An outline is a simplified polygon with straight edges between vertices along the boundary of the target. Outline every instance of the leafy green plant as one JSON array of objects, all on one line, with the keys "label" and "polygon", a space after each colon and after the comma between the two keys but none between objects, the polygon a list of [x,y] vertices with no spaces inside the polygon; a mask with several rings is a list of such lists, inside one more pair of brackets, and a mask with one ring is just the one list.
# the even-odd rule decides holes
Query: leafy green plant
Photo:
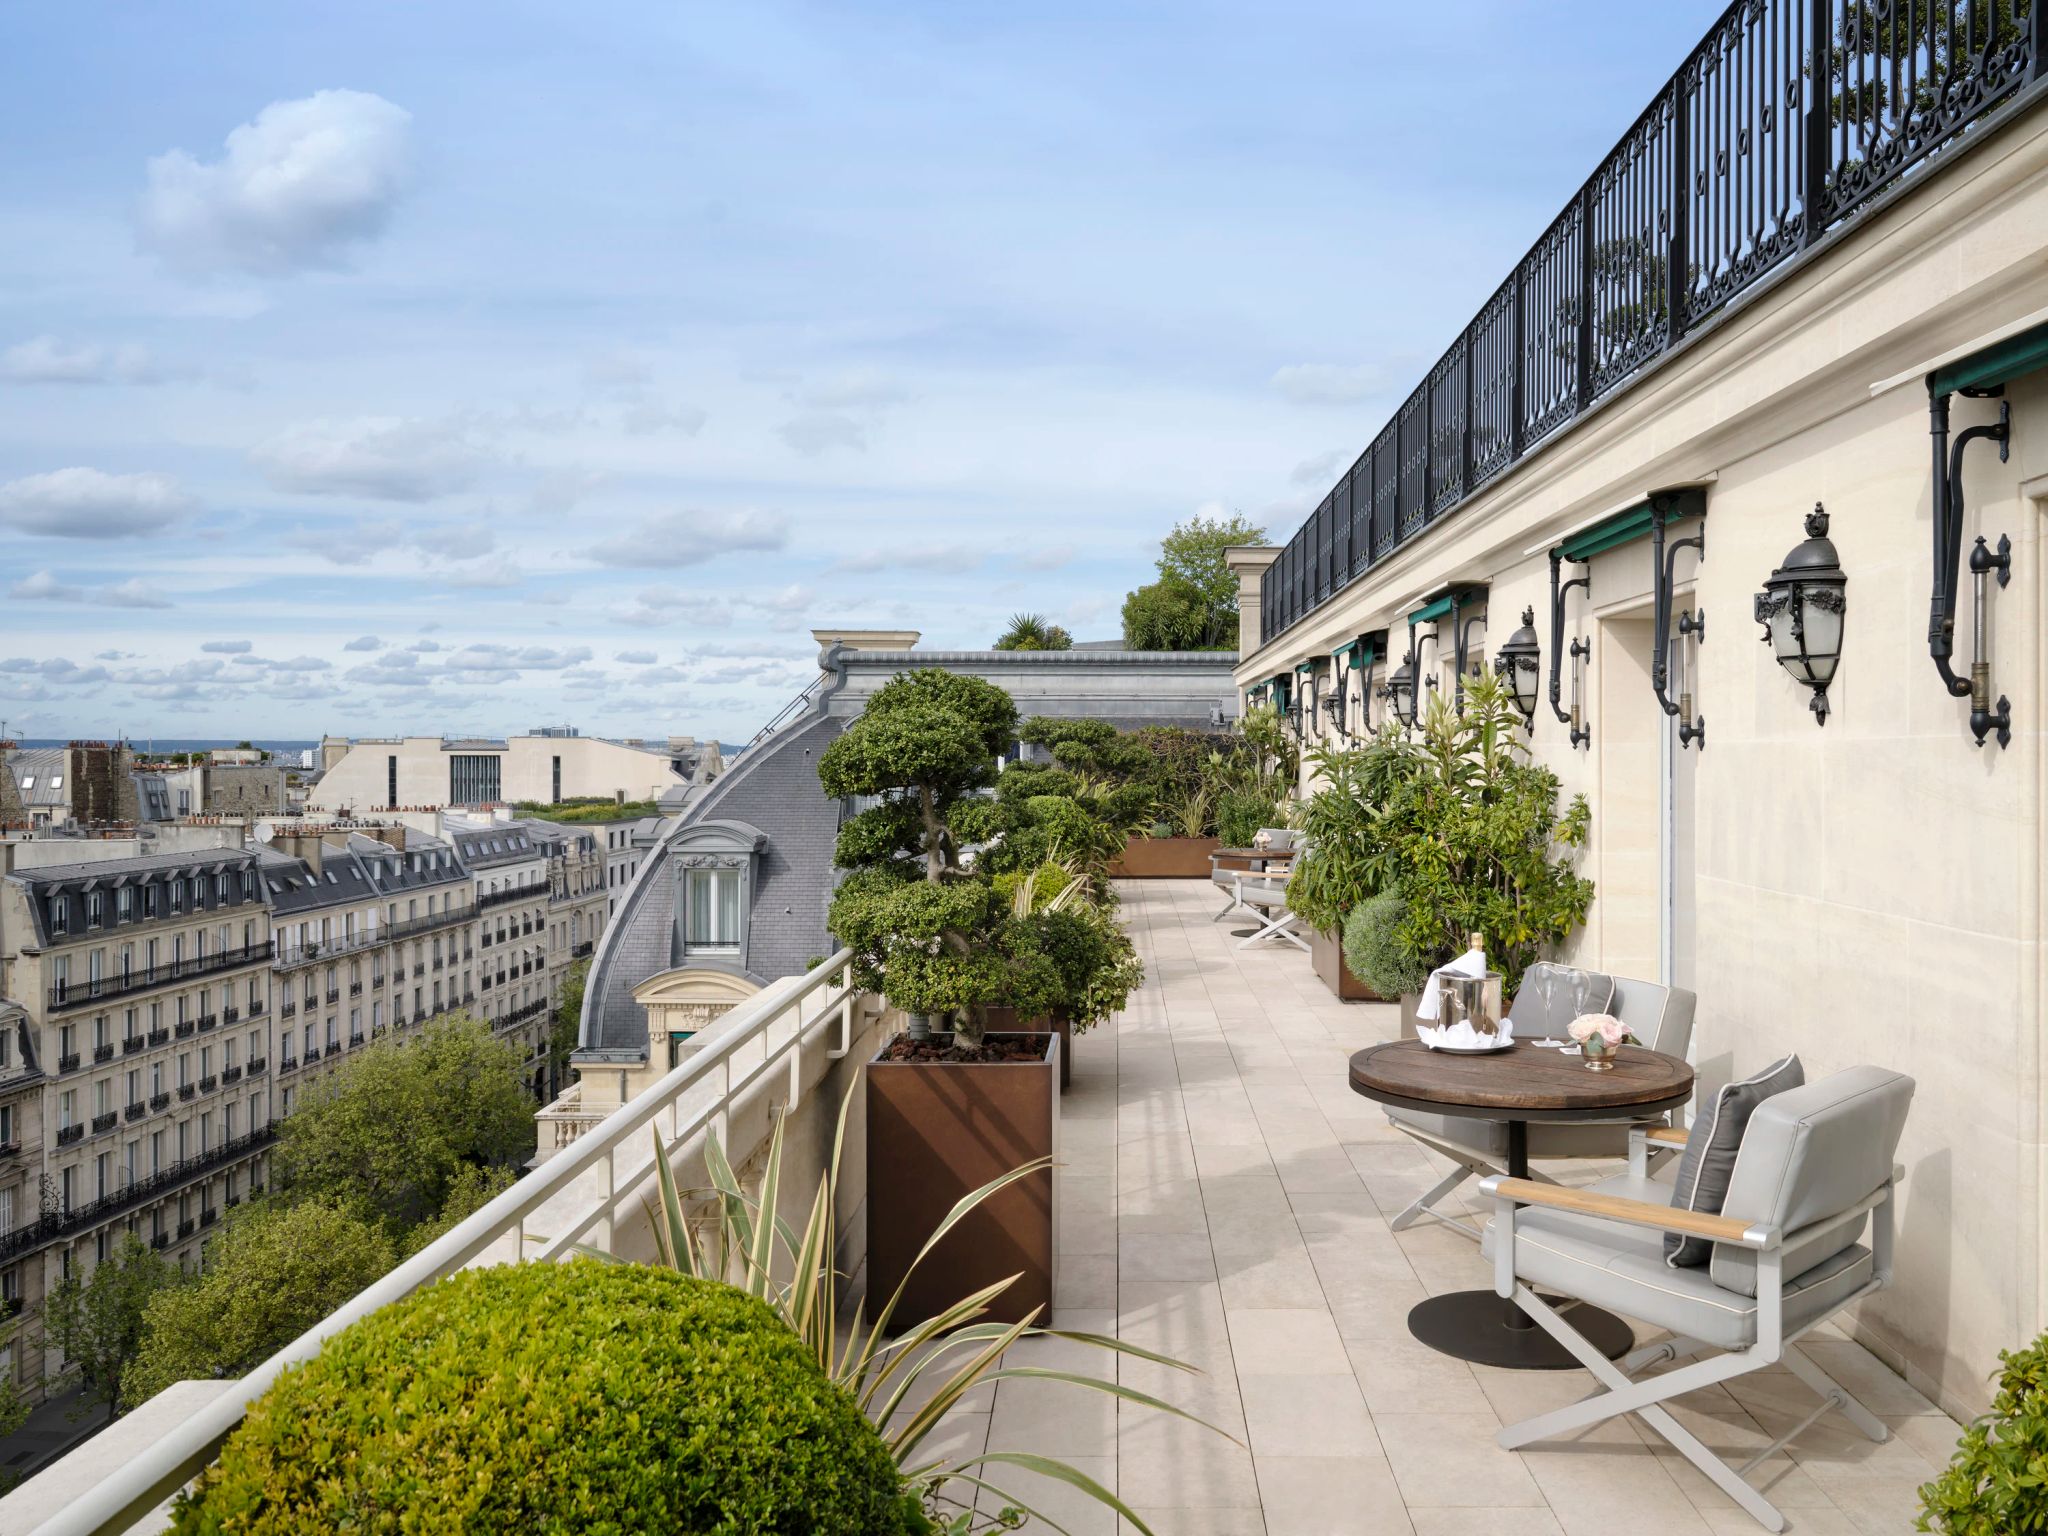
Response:
[{"label": "leafy green plant", "polygon": [[659,1268],[575,1261],[466,1269],[353,1325],[329,1340],[314,1360],[286,1371],[258,1402],[172,1516],[176,1533],[260,1530],[284,1536],[351,1530],[495,1533],[615,1531],[698,1531],[726,1536],[893,1533],[927,1530],[881,1436],[768,1305],[729,1286]]},{"label": "leafy green plant", "polygon": [[88,1278],[78,1264],[49,1291],[44,1310],[44,1338],[70,1363],[76,1365],[87,1397],[106,1403],[110,1422],[120,1401],[122,1376],[143,1347],[146,1311],[157,1294],[177,1284],[177,1272],[132,1233],[124,1234],[107,1260],[94,1266]]},{"label": "leafy green plant", "polygon": [[[850,1327],[840,1327],[839,1276],[832,1267],[837,1187],[851,1093],[842,1105],[831,1151],[800,1231],[779,1216],[784,1189],[782,1122],[775,1125],[756,1193],[748,1196],[714,1135],[706,1138],[705,1157],[712,1188],[687,1194],[708,1197],[711,1210],[694,1222],[671,1170],[671,1151],[654,1132],[657,1197],[651,1213],[660,1262],[693,1277],[725,1278],[772,1309],[820,1368],[878,1424],[907,1493],[941,1532],[963,1536],[992,1522],[973,1513],[974,1495],[986,1489],[1010,1507],[993,1522],[1011,1528],[1027,1516],[1063,1528],[987,1482],[982,1474],[995,1465],[1015,1466],[1073,1486],[1150,1536],[1150,1528],[1105,1487],[1065,1462],[1027,1452],[990,1452],[962,1458],[926,1457],[924,1444],[952,1407],[977,1387],[1006,1380],[1058,1381],[1201,1423],[1172,1404],[1110,1381],[1060,1369],[1003,1365],[1004,1352],[1021,1339],[1052,1336],[1192,1373],[1193,1367],[1111,1337],[1036,1326],[1036,1312],[1016,1324],[977,1321],[1017,1277],[978,1290],[890,1340],[889,1327],[913,1270],[978,1205],[1049,1165],[1049,1159],[1026,1164],[964,1196],[934,1230],[895,1292],[869,1320],[857,1312]],[[937,1384],[918,1403],[917,1388],[928,1378]]]},{"label": "leafy green plant", "polygon": [[1309,753],[1311,776],[1319,787],[1300,807],[1295,820],[1305,848],[1295,862],[1287,893],[1288,905],[1314,928],[1330,933],[1340,928],[1351,910],[1388,883],[1392,875],[1382,835],[1389,827],[1389,807],[1398,803],[1401,790],[1416,777],[1421,765],[1418,751],[1397,731],[1384,730],[1362,746],[1346,748],[1319,746]]},{"label": "leafy green plant", "polygon": [[1966,1427],[1948,1468],[1919,1490],[1922,1507],[1915,1529],[1955,1536],[2017,1536],[2048,1531],[2048,1334],[2021,1350],[2000,1352],[1999,1386],[1989,1412]]},{"label": "leafy green plant", "polygon": [[1277,802],[1250,791],[1227,791],[1218,796],[1215,820],[1216,834],[1225,846],[1238,848],[1249,847],[1260,829],[1283,825],[1284,816]]},{"label": "leafy green plant", "polygon": [[1211,808],[1214,798],[1211,788],[1206,785],[1198,785],[1167,804],[1168,822],[1176,836],[1198,838],[1209,835],[1215,821]]},{"label": "leafy green plant", "polygon": [[1409,905],[1398,889],[1389,889],[1369,897],[1352,908],[1342,927],[1342,942],[1345,961],[1354,976],[1382,997],[1391,998],[1420,991],[1433,967],[1415,953],[1401,932],[1409,916]]},{"label": "leafy green plant", "polygon": [[1121,1012],[1144,979],[1143,966],[1129,937],[1111,913],[1084,900],[1053,903],[1030,917],[1040,951],[1050,960],[1060,980],[1056,1006],[1077,1034]]},{"label": "leafy green plant", "polygon": [[994,642],[993,649],[1001,651],[1036,651],[1067,650],[1072,647],[1072,637],[1066,629],[1035,613],[1017,613],[1012,616],[1005,633]]},{"label": "leafy green plant", "polygon": [[1502,972],[1510,994],[1526,968],[1583,922],[1593,897],[1593,882],[1577,874],[1570,859],[1587,838],[1591,815],[1584,796],[1574,796],[1560,814],[1557,775],[1529,761],[1520,714],[1500,679],[1490,675],[1467,680],[1463,711],[1454,710],[1442,695],[1432,697],[1411,764],[1405,759],[1377,813],[1375,835],[1365,863],[1365,881],[1376,891],[1397,885],[1408,909],[1396,931],[1411,959],[1426,970],[1442,964],[1464,949],[1468,933],[1481,932],[1490,963]]},{"label": "leafy green plant", "polygon": [[1198,516],[1176,525],[1162,540],[1157,580],[1128,594],[1122,612],[1125,645],[1140,650],[1236,649],[1238,642],[1238,585],[1225,560],[1224,551],[1234,545],[1266,544],[1265,529],[1235,514],[1228,518],[1210,519]]}]

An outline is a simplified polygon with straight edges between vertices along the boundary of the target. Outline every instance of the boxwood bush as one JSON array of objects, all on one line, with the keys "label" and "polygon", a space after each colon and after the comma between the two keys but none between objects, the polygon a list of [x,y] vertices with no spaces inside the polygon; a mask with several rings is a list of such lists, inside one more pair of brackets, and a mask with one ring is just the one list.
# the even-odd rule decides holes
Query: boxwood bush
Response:
[{"label": "boxwood bush", "polygon": [[653,1531],[729,1536],[910,1532],[925,1528],[879,1435],[768,1307],[732,1288],[665,1270],[580,1260],[465,1271],[359,1322],[330,1340],[315,1360],[286,1372],[255,1406],[173,1516],[175,1532],[610,1533]]},{"label": "boxwood bush", "polygon": [[1957,1536],[2011,1536],[2048,1531],[2048,1334],[2019,1351],[2002,1351],[1998,1390],[1990,1412],[1967,1427],[1949,1466],[1933,1481],[1919,1488],[1922,1507],[1915,1529]]}]

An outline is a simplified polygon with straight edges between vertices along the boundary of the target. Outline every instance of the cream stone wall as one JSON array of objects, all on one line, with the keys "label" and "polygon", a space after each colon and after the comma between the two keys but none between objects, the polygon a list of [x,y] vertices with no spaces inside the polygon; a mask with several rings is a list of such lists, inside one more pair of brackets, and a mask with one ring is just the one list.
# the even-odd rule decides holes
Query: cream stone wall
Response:
[{"label": "cream stone wall", "polygon": [[[1912,194],[1778,282],[1272,644],[1242,656],[1236,677],[1247,687],[1373,628],[1388,627],[1397,662],[1411,598],[1454,581],[1489,582],[1494,644],[1534,605],[1547,682],[1551,646],[1546,549],[1563,534],[1675,483],[1705,484],[1705,557],[1679,556],[1677,607],[1698,603],[1709,621],[1696,692],[1707,726],[1706,747],[1680,753],[1649,692],[1649,541],[1595,557],[1591,595],[1572,594],[1565,634],[1591,637],[1590,748],[1574,751],[1544,699],[1531,738],[1533,751],[1594,807],[1594,835],[1583,861],[1599,892],[1574,954],[1622,973],[1670,977],[1700,993],[1694,1052],[1704,1093],[1796,1050],[1812,1078],[1866,1060],[1910,1073],[1919,1085],[1907,1136],[1896,1286],[1857,1309],[1857,1334],[1954,1413],[1981,1410],[1998,1349],[2031,1339],[2048,1321],[2042,1290],[2042,898],[2048,657],[2040,526],[2048,501],[2048,374],[2014,384],[2012,461],[1979,443],[1967,461],[1967,534],[2013,539],[2014,579],[1992,597],[1994,684],[2014,705],[2012,746],[1976,748],[1966,729],[1968,701],[1947,697],[1925,651],[1932,553],[1926,369],[2048,308],[2048,115],[2038,114],[1926,178]],[[1803,535],[1801,521],[1820,500],[1849,580],[1844,652],[1824,729],[1758,638],[1750,598]],[[1995,419],[1996,402],[1956,399],[1953,428]],[[1968,579],[1958,610],[1958,667],[1970,658]]]}]

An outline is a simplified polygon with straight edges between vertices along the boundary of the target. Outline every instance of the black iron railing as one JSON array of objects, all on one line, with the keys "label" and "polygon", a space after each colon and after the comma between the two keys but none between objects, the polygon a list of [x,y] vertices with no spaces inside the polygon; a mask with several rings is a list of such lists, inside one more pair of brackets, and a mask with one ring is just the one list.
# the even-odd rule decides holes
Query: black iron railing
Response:
[{"label": "black iron railing", "polygon": [[134,968],[98,979],[54,984],[47,989],[48,1006],[52,1009],[71,1008],[126,995],[179,980],[269,961],[271,953],[268,943],[228,949],[148,967]]},{"label": "black iron railing", "polygon": [[1859,0],[1736,0],[1275,559],[1261,588],[1261,645],[1269,643],[1649,367],[1782,264],[1858,218],[1882,194],[1979,127],[1999,107],[2048,70],[2048,39],[2017,0],[1951,0],[1920,6]]},{"label": "black iron railing", "polygon": [[548,886],[536,884],[525,886],[516,886],[479,896],[475,903],[476,908],[485,909],[520,901],[541,901],[549,895]]}]

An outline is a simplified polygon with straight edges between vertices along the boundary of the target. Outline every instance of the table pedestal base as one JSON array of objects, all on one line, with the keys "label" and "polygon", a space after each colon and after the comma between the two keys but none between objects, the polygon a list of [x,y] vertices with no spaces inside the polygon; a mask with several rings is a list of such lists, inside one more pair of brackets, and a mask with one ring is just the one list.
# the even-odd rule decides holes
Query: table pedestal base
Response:
[{"label": "table pedestal base", "polygon": [[[1416,1339],[1444,1354],[1473,1363],[1508,1369],[1555,1370],[1579,1368],[1580,1363],[1513,1303],[1487,1289],[1441,1294],[1416,1305],[1408,1315],[1409,1330]],[[1610,1359],[1620,1358],[1635,1347],[1634,1331],[1619,1316],[1580,1302],[1564,1313],[1571,1326]]]}]

